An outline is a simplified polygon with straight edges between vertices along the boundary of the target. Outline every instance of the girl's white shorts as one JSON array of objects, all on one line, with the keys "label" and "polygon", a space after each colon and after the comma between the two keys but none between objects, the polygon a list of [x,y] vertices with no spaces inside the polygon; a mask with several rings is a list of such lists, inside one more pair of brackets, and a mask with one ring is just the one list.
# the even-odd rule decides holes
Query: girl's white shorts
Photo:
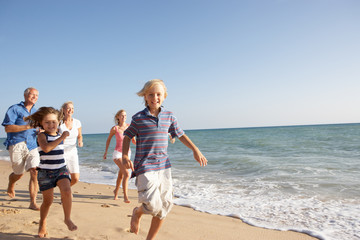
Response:
[{"label": "girl's white shorts", "polygon": [[[122,152],[120,152],[116,150],[114,150],[113,155],[112,154],[113,159],[122,159]],[[131,152],[130,150],[128,154],[129,158],[131,158]]]}]

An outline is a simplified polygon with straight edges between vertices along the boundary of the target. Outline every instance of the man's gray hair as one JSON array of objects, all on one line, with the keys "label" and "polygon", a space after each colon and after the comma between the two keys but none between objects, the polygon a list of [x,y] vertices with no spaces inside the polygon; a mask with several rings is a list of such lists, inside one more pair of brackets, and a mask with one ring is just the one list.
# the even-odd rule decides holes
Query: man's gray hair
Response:
[{"label": "man's gray hair", "polygon": [[29,88],[25,89],[24,94],[24,96],[26,96],[31,92],[29,91],[34,90],[38,91],[36,88],[32,87],[27,87]]}]

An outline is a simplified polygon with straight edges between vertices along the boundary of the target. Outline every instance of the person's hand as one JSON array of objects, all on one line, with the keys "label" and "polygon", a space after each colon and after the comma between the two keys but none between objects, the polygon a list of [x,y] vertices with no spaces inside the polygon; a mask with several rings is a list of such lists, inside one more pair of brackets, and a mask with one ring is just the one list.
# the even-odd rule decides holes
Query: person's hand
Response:
[{"label": "person's hand", "polygon": [[44,132],[44,130],[42,128],[38,127],[36,129],[36,135],[38,135],[42,132]]},{"label": "person's hand", "polygon": [[198,150],[196,151],[194,151],[194,157],[197,162],[199,162],[200,166],[206,166],[208,161],[207,160],[205,156]]},{"label": "person's hand", "polygon": [[123,156],[122,161],[123,164],[126,169],[132,169],[130,170],[134,171],[134,167],[132,161],[127,157],[129,156]]},{"label": "person's hand", "polygon": [[83,142],[78,142],[78,146],[81,147],[83,147]]},{"label": "person's hand", "polygon": [[106,160],[107,158],[107,152],[105,152],[103,156],[103,159]]},{"label": "person's hand", "polygon": [[71,134],[67,131],[64,131],[61,136],[65,138],[69,136]]}]

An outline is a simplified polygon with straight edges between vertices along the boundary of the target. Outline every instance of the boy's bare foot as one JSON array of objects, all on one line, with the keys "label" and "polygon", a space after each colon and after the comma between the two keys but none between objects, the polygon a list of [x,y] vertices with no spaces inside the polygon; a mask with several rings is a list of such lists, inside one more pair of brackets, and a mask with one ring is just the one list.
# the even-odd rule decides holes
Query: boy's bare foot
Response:
[{"label": "boy's bare foot", "polygon": [[45,224],[40,224],[39,226],[38,237],[41,238],[46,238],[48,234],[47,230],[46,229],[46,224],[44,223]]},{"label": "boy's bare foot", "polygon": [[39,211],[40,209],[38,205],[33,203],[31,203],[29,207],[29,209],[36,210],[34,211]]},{"label": "boy's bare foot", "polygon": [[137,214],[138,207],[136,207],[133,209],[133,213],[131,218],[130,227],[130,232],[137,234],[138,234],[140,225],[140,218]]},{"label": "boy's bare foot", "polygon": [[77,226],[70,220],[66,220],[64,221],[70,231],[74,231],[77,230]]},{"label": "boy's bare foot", "polygon": [[126,200],[124,197],[124,202],[126,203],[130,203],[130,200],[126,198]]}]

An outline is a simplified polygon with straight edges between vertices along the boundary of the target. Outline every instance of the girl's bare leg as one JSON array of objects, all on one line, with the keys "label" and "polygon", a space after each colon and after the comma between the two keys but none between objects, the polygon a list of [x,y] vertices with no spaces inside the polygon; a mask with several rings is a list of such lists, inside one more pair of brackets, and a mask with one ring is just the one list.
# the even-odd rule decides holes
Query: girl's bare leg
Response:
[{"label": "girl's bare leg", "polygon": [[72,222],[71,217],[72,199],[72,195],[70,183],[69,179],[65,178],[63,178],[57,182],[57,186],[60,188],[61,198],[63,208],[64,216],[64,221],[70,231],[74,231],[77,230],[77,226]]},{"label": "girl's bare leg", "polygon": [[126,203],[130,203],[128,196],[128,184],[130,176],[128,169],[125,168],[122,163],[122,159],[115,159],[114,161],[118,166],[120,168],[119,173],[119,175],[121,171],[122,177],[122,183],[124,198],[124,202]]},{"label": "girl's bare leg", "polygon": [[122,172],[123,177],[122,188],[123,186],[124,202],[126,203],[130,203],[130,201],[128,197],[128,184],[130,176],[128,169],[127,169],[122,165],[121,164],[121,169],[120,169]]},{"label": "girl's bare leg", "polygon": [[39,238],[43,238],[47,237],[48,231],[47,233],[46,218],[47,216],[51,205],[53,201],[53,188],[41,192],[43,196],[43,200],[42,204],[40,208],[40,218],[38,234]]},{"label": "girl's bare leg", "polygon": [[114,200],[117,200],[118,198],[118,194],[122,180],[123,180],[123,171],[121,170],[122,168],[122,159],[114,159],[115,164],[119,167],[118,175],[116,183],[116,186],[114,192]]}]

